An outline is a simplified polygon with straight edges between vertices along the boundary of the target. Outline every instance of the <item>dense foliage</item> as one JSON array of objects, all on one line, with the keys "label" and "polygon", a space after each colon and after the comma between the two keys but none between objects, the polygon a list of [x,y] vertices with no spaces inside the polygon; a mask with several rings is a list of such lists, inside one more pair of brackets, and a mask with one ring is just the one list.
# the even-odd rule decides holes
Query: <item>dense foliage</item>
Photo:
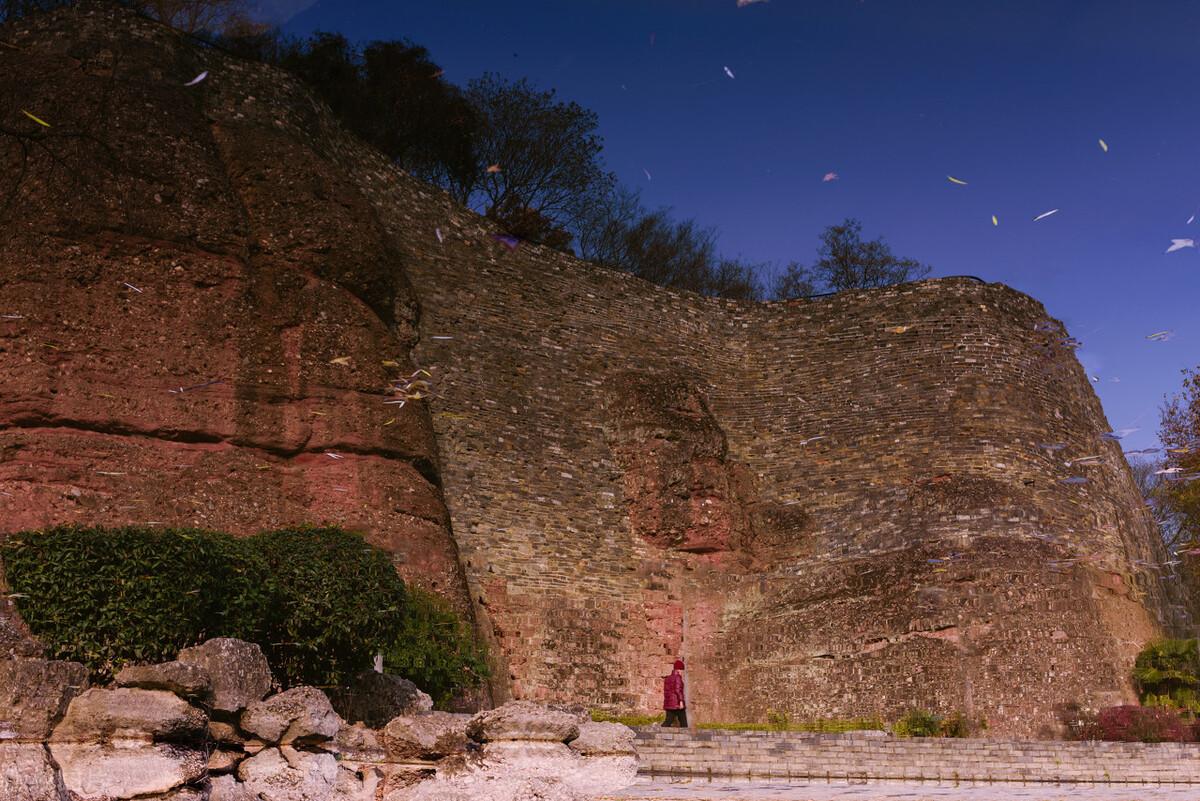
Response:
[{"label": "dense foliage", "polygon": [[404,626],[405,587],[386,553],[366,543],[360,536],[335,528],[297,528],[262,533],[246,540],[247,546],[262,556],[269,577],[270,603],[264,616],[265,639],[261,642],[275,673],[284,685],[334,685],[347,682],[357,673],[369,667],[375,654],[384,652],[401,637]]},{"label": "dense foliage", "polygon": [[194,529],[92,528],[66,526],[11,535],[0,548],[7,579],[22,617],[54,657],[84,662],[97,679],[107,679],[125,663],[172,659],[180,649],[221,635],[259,642],[284,687],[302,684],[337,685],[371,666],[373,655],[384,652],[395,671],[444,698],[463,687],[475,686],[484,673],[482,656],[467,629],[450,610],[422,593],[409,594],[386,554],[355,534],[334,528],[303,528],[269,532],[241,539],[225,534]]},{"label": "dense foliage", "polygon": [[100,529],[68,526],[14,535],[4,543],[3,552],[8,581],[22,617],[55,658],[83,662],[99,678],[109,677],[126,661],[158,661],[172,658],[178,650],[213,636],[235,636],[251,640],[260,639],[262,613],[270,600],[263,564],[230,535],[190,529],[166,530],[131,528]]},{"label": "dense foliage", "polygon": [[981,720],[973,723],[962,713],[956,712],[948,716],[941,716],[928,711],[913,708],[894,724],[893,731],[896,736],[907,737],[936,737],[965,738],[970,736],[973,732],[987,727],[986,721]]},{"label": "dense foliage", "polygon": [[463,689],[479,686],[489,673],[485,653],[467,624],[453,611],[444,599],[417,588],[409,588],[406,609],[399,635],[385,654],[384,664],[387,672],[408,678],[430,695],[438,708],[444,708],[456,693]]},{"label": "dense foliage", "polygon": [[1102,709],[1094,716],[1089,716],[1079,730],[1079,739],[1130,742],[1183,742],[1196,741],[1194,727],[1174,710],[1158,707],[1146,707],[1134,705],[1121,705]]},{"label": "dense foliage", "polygon": [[1150,643],[1136,656],[1133,675],[1142,705],[1172,708],[1194,713],[1200,712],[1200,698],[1196,695],[1200,684],[1200,650],[1196,639],[1163,639]]},{"label": "dense foliage", "polygon": [[1171,471],[1163,474],[1162,497],[1176,531],[1175,538],[1193,557],[1199,554],[1200,542],[1200,368],[1183,371],[1183,383],[1180,391],[1168,399],[1161,411],[1159,438],[1164,446],[1166,458],[1162,469]]}]

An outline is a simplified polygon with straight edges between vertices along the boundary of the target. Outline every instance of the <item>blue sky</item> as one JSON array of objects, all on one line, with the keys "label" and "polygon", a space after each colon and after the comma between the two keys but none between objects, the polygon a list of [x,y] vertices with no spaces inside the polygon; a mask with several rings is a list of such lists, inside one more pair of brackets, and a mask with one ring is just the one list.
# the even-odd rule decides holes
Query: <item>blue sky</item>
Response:
[{"label": "blue sky", "polygon": [[[428,48],[452,82],[463,84],[486,71],[530,80],[598,112],[606,162],[625,184],[642,189],[644,202],[718,228],[722,252],[757,261],[812,261],[821,229],[846,217],[858,217],[867,236],[883,236],[897,253],[930,263],[934,275],[971,274],[1008,284],[1041,300],[1085,345],[1078,352],[1115,428],[1142,427],[1125,440],[1128,449],[1155,446],[1159,404],[1181,385],[1180,369],[1200,365],[1200,249],[1164,254],[1172,238],[1200,238],[1200,187],[1200,2],[1007,0],[1003,3],[909,0],[774,0],[738,9],[734,0],[432,0],[322,0],[268,0],[291,34],[337,29],[353,40],[407,38]],[[1172,329],[1170,341],[1151,342],[1146,335]],[[1034,223],[1031,218],[1055,207],[1060,213]]]}]

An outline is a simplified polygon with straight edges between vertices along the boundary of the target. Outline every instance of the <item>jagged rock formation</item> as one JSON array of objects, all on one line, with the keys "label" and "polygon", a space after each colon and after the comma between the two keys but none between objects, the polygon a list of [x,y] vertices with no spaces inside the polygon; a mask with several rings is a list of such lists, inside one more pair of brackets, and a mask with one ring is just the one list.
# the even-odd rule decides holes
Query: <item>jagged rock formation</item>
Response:
[{"label": "jagged rock formation", "polygon": [[[578,801],[630,784],[638,767],[632,729],[592,722],[584,715],[518,702],[476,716],[418,712],[396,718],[382,731],[342,721],[320,689],[302,686],[262,698],[268,691],[243,693],[220,709],[206,703],[232,686],[272,686],[256,645],[228,639],[210,641],[192,650],[213,655],[235,653],[244,658],[214,662],[203,683],[191,672],[185,686],[168,679],[174,690],[121,687],[88,687],[82,664],[18,658],[0,661],[0,761],[0,798],[9,801],[403,801],[460,798],[476,801],[525,801],[533,796]],[[179,675],[181,662],[142,666],[140,681]]]},{"label": "jagged rock formation", "polygon": [[[1131,697],[1128,671],[1137,648],[1174,621],[1158,577],[1134,563],[1163,557],[1117,444],[1098,439],[1109,427],[1085,376],[1040,303],[1002,286],[952,278],[786,304],[750,304],[682,295],[527,244],[510,253],[483,222],[347,135],[296,81],[276,70],[196,48],[175,32],[102,5],[84,5],[5,30],[19,50],[0,50],[0,168],[15,181],[0,200],[0,482],[7,530],[71,521],[202,525],[240,532],[317,519],[360,529],[391,552],[405,577],[443,593],[474,615],[496,658],[495,697],[567,701],[624,710],[657,708],[662,675],[676,654],[687,655],[693,716],[731,720],[758,719],[770,705],[798,716],[896,714],[913,705],[988,717],[994,733],[1036,734],[1051,722],[1054,703],[1106,704]],[[396,408],[382,404],[389,380],[420,365],[435,372],[436,398]],[[1068,470],[1064,459],[1096,454],[1099,463]],[[46,130],[17,114],[23,108],[53,124]],[[182,85],[203,69],[210,78],[195,88]]]}]

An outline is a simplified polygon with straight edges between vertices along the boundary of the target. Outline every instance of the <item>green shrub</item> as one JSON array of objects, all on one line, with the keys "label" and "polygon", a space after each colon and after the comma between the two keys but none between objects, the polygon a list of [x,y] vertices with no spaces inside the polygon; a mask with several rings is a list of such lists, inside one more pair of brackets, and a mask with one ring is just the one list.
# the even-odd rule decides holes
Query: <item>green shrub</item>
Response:
[{"label": "green shrub", "polygon": [[923,710],[914,708],[905,714],[894,726],[894,732],[896,736],[909,737],[930,737],[941,736],[942,728],[942,718],[933,713]]},{"label": "green shrub", "polygon": [[386,554],[356,535],[334,528],[303,528],[263,533],[247,538],[194,529],[60,527],[11,535],[0,547],[0,554],[21,615],[54,657],[86,663],[96,680],[107,680],[126,662],[154,662],[173,658],[180,649],[222,635],[260,643],[283,686],[346,684],[354,674],[369,668],[376,653],[386,653],[392,668],[443,701],[462,687],[476,686],[486,673],[484,655],[453,611],[428,593],[407,592]]},{"label": "green shrub", "polygon": [[262,636],[261,618],[269,599],[264,565],[233,536],[195,529],[99,528],[64,526],[20,533],[8,537],[0,550],[19,613],[53,657],[86,663],[96,680],[106,680],[126,662],[152,662],[173,658],[179,649],[215,636],[235,636],[253,640]]},{"label": "green shrub", "polygon": [[430,695],[438,708],[443,708],[459,690],[480,686],[488,674],[486,655],[470,628],[450,607],[443,598],[416,588],[409,588],[406,608],[399,635],[385,652],[385,665],[389,672],[408,678]]},{"label": "green shrub", "polygon": [[405,586],[385,552],[366,543],[360,536],[337,528],[302,527],[260,533],[246,541],[264,561],[270,580],[271,603],[266,615],[263,646],[275,674],[285,687],[301,685],[326,686],[346,684],[356,674],[370,667],[375,654],[386,652],[403,630]]},{"label": "green shrub", "polygon": [[1196,639],[1162,639],[1150,643],[1136,656],[1133,677],[1142,705],[1183,710],[1192,713],[1200,712],[1200,650]]}]

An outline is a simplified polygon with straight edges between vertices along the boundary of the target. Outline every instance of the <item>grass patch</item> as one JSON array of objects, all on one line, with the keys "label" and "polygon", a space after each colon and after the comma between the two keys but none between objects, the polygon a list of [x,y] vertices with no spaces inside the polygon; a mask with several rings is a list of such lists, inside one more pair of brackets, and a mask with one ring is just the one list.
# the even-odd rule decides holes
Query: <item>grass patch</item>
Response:
[{"label": "grass patch", "polygon": [[631,714],[619,715],[593,708],[589,713],[593,722],[613,722],[632,727],[660,724],[665,720],[665,713],[654,715],[647,715]]}]

